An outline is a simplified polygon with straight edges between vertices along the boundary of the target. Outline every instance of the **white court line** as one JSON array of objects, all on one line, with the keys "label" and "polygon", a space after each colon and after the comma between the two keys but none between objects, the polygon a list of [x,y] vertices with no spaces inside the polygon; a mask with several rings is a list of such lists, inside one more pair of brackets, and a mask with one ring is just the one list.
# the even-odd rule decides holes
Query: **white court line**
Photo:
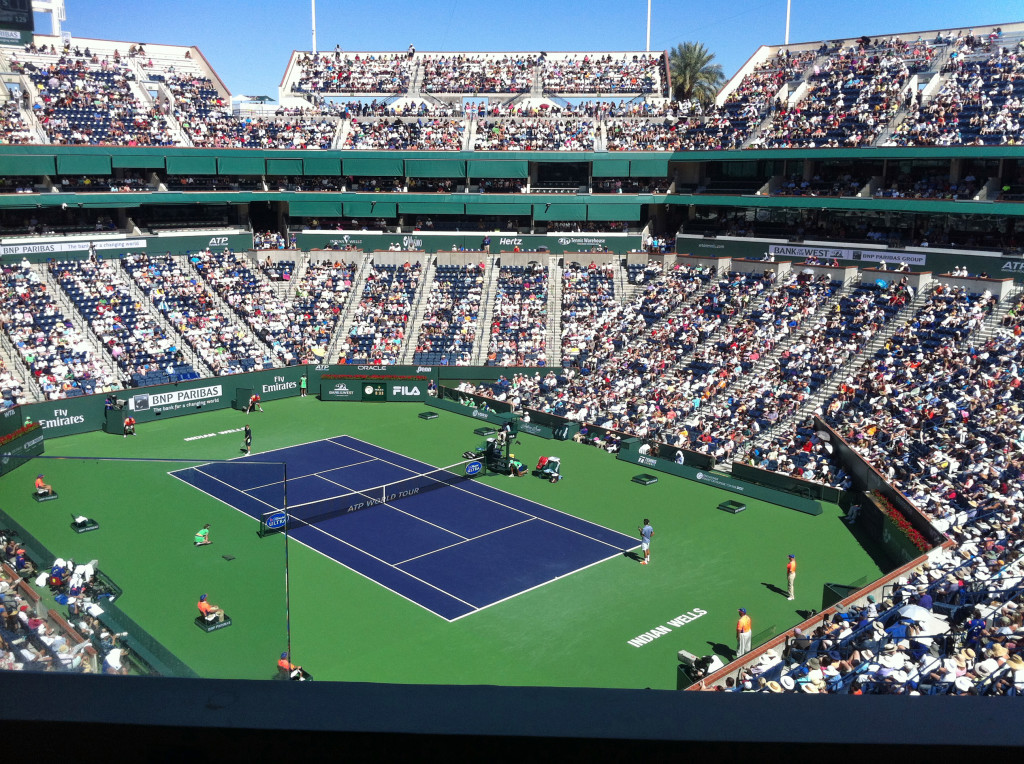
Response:
[{"label": "white court line", "polygon": [[[570,528],[542,517],[535,515],[530,512],[510,505],[487,496],[478,494],[455,485],[447,485],[450,489],[461,491],[482,500],[488,501],[497,505],[549,524],[601,544],[619,550],[620,548],[613,545],[606,541],[599,539],[575,529]],[[503,493],[507,496],[514,496],[525,502],[537,504],[537,505],[556,513],[587,523],[596,527],[602,528],[611,532],[626,536],[619,531],[605,527],[562,511],[520,496],[502,491],[494,486],[488,484],[484,484],[496,491]],[[387,460],[376,457],[379,461],[404,469],[408,469]],[[351,449],[367,456],[373,455],[353,449]],[[434,467],[433,470],[442,469]]]},{"label": "white court line", "polygon": [[395,563],[396,566],[401,565],[430,556],[439,552],[459,546],[468,541],[473,541],[481,539],[489,535],[507,530],[526,523],[532,522],[535,518],[528,518],[517,523],[490,531],[475,537],[461,537],[465,540],[447,546],[432,550],[432,551]]},{"label": "white court line", "polygon": [[[244,495],[248,498],[265,505],[273,510],[279,510],[283,507],[276,507],[263,500],[249,494],[244,490],[236,487],[214,476],[204,472],[200,469],[196,468],[197,472],[228,487],[233,490]],[[183,479],[178,478],[187,484],[192,485]],[[177,477],[174,473],[168,473],[173,475]]]},{"label": "white court line", "polygon": [[[471,603],[466,601],[444,590],[437,586],[406,571],[400,569],[394,564],[388,562],[351,543],[344,540],[324,530],[318,526],[303,526],[305,527],[312,528],[324,535],[335,540],[368,557],[412,579],[424,584],[437,591],[449,597],[470,607],[476,607]],[[391,590],[388,587],[381,585],[384,588]],[[346,567],[344,563],[339,563]]]},{"label": "white court line", "polygon": [[[390,502],[376,502],[361,509],[367,509],[377,506],[384,506],[418,521],[436,528],[461,539],[466,539],[462,535],[444,527],[401,509]],[[336,485],[349,489],[349,493],[301,504],[289,506],[289,513],[294,508],[316,504],[356,495],[373,501],[373,497],[360,490],[352,488],[341,483],[337,483],[318,474],[316,477]],[[339,512],[337,516],[347,514],[349,510]],[[316,522],[324,522],[329,519],[335,519],[330,517]],[[372,486],[369,488],[377,488],[381,486]]]},{"label": "white court line", "polygon": [[[289,481],[300,480],[309,477],[320,477],[326,480],[331,480],[328,478],[323,478],[322,472],[314,472],[287,478]],[[374,459],[368,459],[354,464],[340,467],[333,467],[326,471],[333,471],[339,469],[347,469],[348,467],[357,466],[375,461]],[[276,481],[271,483],[255,486],[245,490],[256,490],[282,484],[286,481]]]},{"label": "white court line", "polygon": [[[560,579],[577,573],[612,559],[619,557],[622,552],[619,552],[602,559],[597,560],[589,564],[555,577],[546,581],[485,605],[477,607],[472,611],[448,620],[449,622],[453,622],[477,613],[494,606],[513,599],[527,593],[548,585]],[[639,547],[638,543],[633,549]]]},{"label": "white court line", "polygon": [[[607,557],[588,564],[579,568],[565,573],[509,596],[482,606],[477,606],[458,597],[431,583],[409,573],[396,566],[410,561],[435,554],[443,550],[466,543],[464,541],[435,550],[415,558],[394,564],[388,563],[363,549],[352,544],[330,533],[315,525],[305,525],[304,527],[313,528],[318,532],[391,568],[397,572],[419,582],[444,595],[473,609],[469,612],[451,619],[445,617],[423,604],[387,586],[378,580],[357,570],[329,555],[297,539],[292,539],[318,553],[351,571],[375,583],[379,586],[437,616],[450,623],[486,609],[552,583],[559,579],[576,573],[598,564],[617,557],[624,552],[639,547],[639,543],[624,549],[620,549],[605,541],[598,539],[576,530],[537,516],[531,513],[504,503],[495,499],[472,492],[458,486],[448,485],[447,487],[464,492],[478,499],[484,500],[526,516],[527,519],[515,524],[483,534],[484,536],[503,531],[533,520],[537,520],[606,546],[616,549],[616,553]],[[333,444],[370,458],[361,463],[367,463],[371,461],[379,461],[415,475],[414,471],[397,463],[375,456],[359,449],[339,443],[329,437],[327,441]],[[509,496],[514,496],[525,502],[532,503],[551,511],[595,526],[625,536],[620,532],[591,522],[554,508],[514,494],[510,494],[493,486],[489,486],[494,490]],[[334,437],[346,438],[359,443],[386,451],[390,450],[347,435]],[[253,516],[195,486],[191,486],[216,499],[249,517]],[[396,511],[401,512],[429,525],[433,524],[416,516],[399,509],[389,504],[382,504]],[[416,463],[424,466],[431,470],[443,469],[409,457],[405,457]],[[237,492],[262,503],[267,503],[225,483],[223,483]],[[317,443],[321,443],[326,439],[322,439],[299,445],[307,445]],[[317,473],[310,473],[329,482],[333,482]],[[315,502],[308,502],[300,505],[293,505],[295,507],[306,506]],[[457,536],[451,530],[435,526],[447,532]],[[274,450],[281,451],[296,447],[291,446]],[[201,473],[215,480],[222,481],[206,473]],[[271,451],[259,455],[265,457]],[[246,457],[236,457],[237,461]],[[270,507],[274,510],[279,508]],[[200,468],[195,468],[201,472]],[[293,507],[289,507],[290,512]]]},{"label": "white court line", "polygon": [[[288,536],[293,543],[297,543],[356,574],[373,583],[393,594],[450,623],[456,619],[449,619],[421,603],[384,584],[380,581],[349,566],[328,554],[293,536]],[[178,479],[183,483],[249,518],[259,523],[259,519],[213,494],[180,478],[173,472],[168,472],[167,474]],[[472,608],[476,606],[450,594],[423,580],[424,584],[428,585],[445,595]],[[403,575],[416,580],[421,580],[385,562],[380,561]],[[336,540],[368,556],[374,557],[361,549],[341,540]],[[335,537],[319,528],[312,526],[305,526],[313,528],[331,538]],[[473,614],[471,612],[463,615]],[[239,489],[234,489],[240,493]]]}]

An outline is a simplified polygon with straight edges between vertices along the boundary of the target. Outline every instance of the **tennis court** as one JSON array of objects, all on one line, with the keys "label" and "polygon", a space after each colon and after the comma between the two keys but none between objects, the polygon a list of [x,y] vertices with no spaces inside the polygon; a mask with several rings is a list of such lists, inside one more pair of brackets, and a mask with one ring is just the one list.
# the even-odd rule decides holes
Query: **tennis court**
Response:
[{"label": "tennis court", "polygon": [[270,510],[282,509],[287,495],[290,537],[450,622],[636,548],[637,539],[501,490],[488,483],[505,476],[470,477],[463,463],[444,470],[349,436],[338,436],[225,462],[215,462],[170,473],[190,485],[257,519]]}]

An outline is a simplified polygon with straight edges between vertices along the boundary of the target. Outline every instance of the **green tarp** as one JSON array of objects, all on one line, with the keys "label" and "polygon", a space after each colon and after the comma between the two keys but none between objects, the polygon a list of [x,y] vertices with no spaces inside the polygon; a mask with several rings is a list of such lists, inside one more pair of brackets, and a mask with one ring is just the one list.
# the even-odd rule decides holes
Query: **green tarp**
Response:
[{"label": "green tarp", "polygon": [[343,174],[357,176],[384,176],[399,177],[403,176],[404,164],[401,158],[376,158],[372,159],[356,158],[344,158],[342,162]]},{"label": "green tarp", "polygon": [[472,215],[491,215],[514,216],[529,216],[532,212],[532,206],[529,202],[517,203],[499,203],[489,204],[477,202],[475,203],[466,203],[466,213]]},{"label": "green tarp", "polygon": [[586,221],[587,209],[587,204],[551,203],[549,204],[533,204],[534,218],[539,221]]},{"label": "green tarp", "polygon": [[443,198],[436,201],[426,202],[399,202],[399,212],[406,214],[450,214],[463,215],[466,206],[461,202],[457,202],[447,203]]},{"label": "green tarp", "polygon": [[215,156],[173,156],[166,157],[166,169],[168,174],[173,175],[217,175],[217,162]]},{"label": "green tarp", "polygon": [[587,210],[588,220],[593,221],[639,221],[641,218],[641,205],[637,204],[623,204],[589,204]]},{"label": "green tarp", "polygon": [[322,156],[303,157],[303,174],[309,176],[339,176],[341,171],[341,161],[340,157],[334,156]]},{"label": "green tarp", "polygon": [[439,159],[431,159],[427,160],[405,160],[405,173],[406,177],[427,178],[464,178],[466,173],[466,163],[461,160]]},{"label": "green tarp", "polygon": [[289,203],[289,215],[296,217],[339,217],[343,215],[343,209],[341,201],[298,201]]},{"label": "green tarp", "polygon": [[262,157],[258,156],[240,156],[236,157],[221,157],[218,161],[219,175],[237,175],[260,176],[264,174],[265,170],[265,163]]},{"label": "green tarp", "polygon": [[53,155],[46,156],[32,155],[7,155],[0,156],[0,175],[15,176],[28,176],[51,175],[55,174],[55,160]]},{"label": "green tarp", "polygon": [[111,161],[109,156],[92,154],[57,155],[57,173],[64,175],[109,175],[111,171]]},{"label": "green tarp", "polygon": [[267,167],[266,174],[276,176],[297,176],[303,174],[303,160],[299,158],[293,159],[267,159],[266,162]]},{"label": "green tarp", "polygon": [[645,159],[638,159],[630,160],[630,168],[629,175],[632,177],[646,177],[665,178],[668,174],[668,156],[663,158]]},{"label": "green tarp", "polygon": [[470,160],[468,164],[468,175],[472,178],[529,178],[528,162],[524,160],[482,160],[476,161]]},{"label": "green tarp", "polygon": [[397,203],[393,202],[380,202],[361,201],[357,202],[344,202],[344,215],[354,217],[372,217],[393,218],[397,216]]},{"label": "green tarp", "polygon": [[593,162],[592,177],[628,177],[630,173],[629,168],[630,163],[628,159],[595,159]]},{"label": "green tarp", "polygon": [[113,168],[157,168],[162,169],[165,165],[165,159],[163,155],[155,154],[120,153],[111,156],[111,164]]}]

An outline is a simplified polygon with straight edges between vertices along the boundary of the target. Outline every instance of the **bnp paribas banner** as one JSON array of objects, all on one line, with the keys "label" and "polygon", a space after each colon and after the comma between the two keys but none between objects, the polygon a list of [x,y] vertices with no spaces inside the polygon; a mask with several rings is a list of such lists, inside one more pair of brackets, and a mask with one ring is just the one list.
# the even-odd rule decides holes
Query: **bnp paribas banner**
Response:
[{"label": "bnp paribas banner", "polygon": [[238,251],[253,249],[252,234],[226,233],[221,234],[211,233],[199,235],[142,236],[138,237],[121,236],[116,238],[94,239],[84,236],[79,238],[47,241],[36,238],[32,241],[7,238],[0,245],[0,252],[5,260],[26,258],[31,262],[42,262],[54,258],[74,259],[87,256],[91,246],[102,257],[115,258],[127,253],[138,253],[143,252],[156,255],[177,255],[208,249],[221,250],[226,247]]},{"label": "bnp paribas banner", "polygon": [[502,251],[548,251],[556,254],[593,251],[606,249],[620,254],[641,248],[641,236],[631,236],[592,234],[510,235],[477,233],[468,235],[415,233],[409,234],[395,234],[367,231],[335,231],[331,232],[305,232],[297,235],[298,246],[302,249],[342,249],[353,248],[365,251],[387,250],[395,245],[403,251],[421,251],[429,253],[458,250],[479,251],[486,247],[485,238],[489,241],[490,253],[496,254]]},{"label": "bnp paribas banner", "polygon": [[[157,419],[211,411],[230,407],[238,389],[252,389],[264,402],[298,395],[301,377],[306,373],[305,365],[280,369],[184,382],[174,385],[164,385],[117,391],[115,403],[130,412],[140,425]],[[49,438],[103,429],[107,396],[102,394],[21,406],[26,421],[38,422]]]}]

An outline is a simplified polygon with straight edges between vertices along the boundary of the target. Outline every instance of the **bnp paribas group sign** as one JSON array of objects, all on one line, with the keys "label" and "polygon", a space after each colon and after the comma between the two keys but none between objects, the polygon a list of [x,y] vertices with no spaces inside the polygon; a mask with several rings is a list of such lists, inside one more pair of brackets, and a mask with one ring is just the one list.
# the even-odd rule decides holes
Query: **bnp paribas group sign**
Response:
[{"label": "bnp paribas group sign", "polygon": [[180,235],[131,237],[123,236],[100,238],[81,237],[76,239],[47,240],[27,242],[6,240],[0,247],[0,253],[5,258],[24,258],[32,262],[42,262],[54,258],[73,259],[86,256],[91,248],[101,257],[115,257],[128,253],[147,253],[155,255],[177,255],[209,249],[220,250],[227,248],[239,251],[252,250],[253,239],[251,234],[204,234],[200,235]]}]

